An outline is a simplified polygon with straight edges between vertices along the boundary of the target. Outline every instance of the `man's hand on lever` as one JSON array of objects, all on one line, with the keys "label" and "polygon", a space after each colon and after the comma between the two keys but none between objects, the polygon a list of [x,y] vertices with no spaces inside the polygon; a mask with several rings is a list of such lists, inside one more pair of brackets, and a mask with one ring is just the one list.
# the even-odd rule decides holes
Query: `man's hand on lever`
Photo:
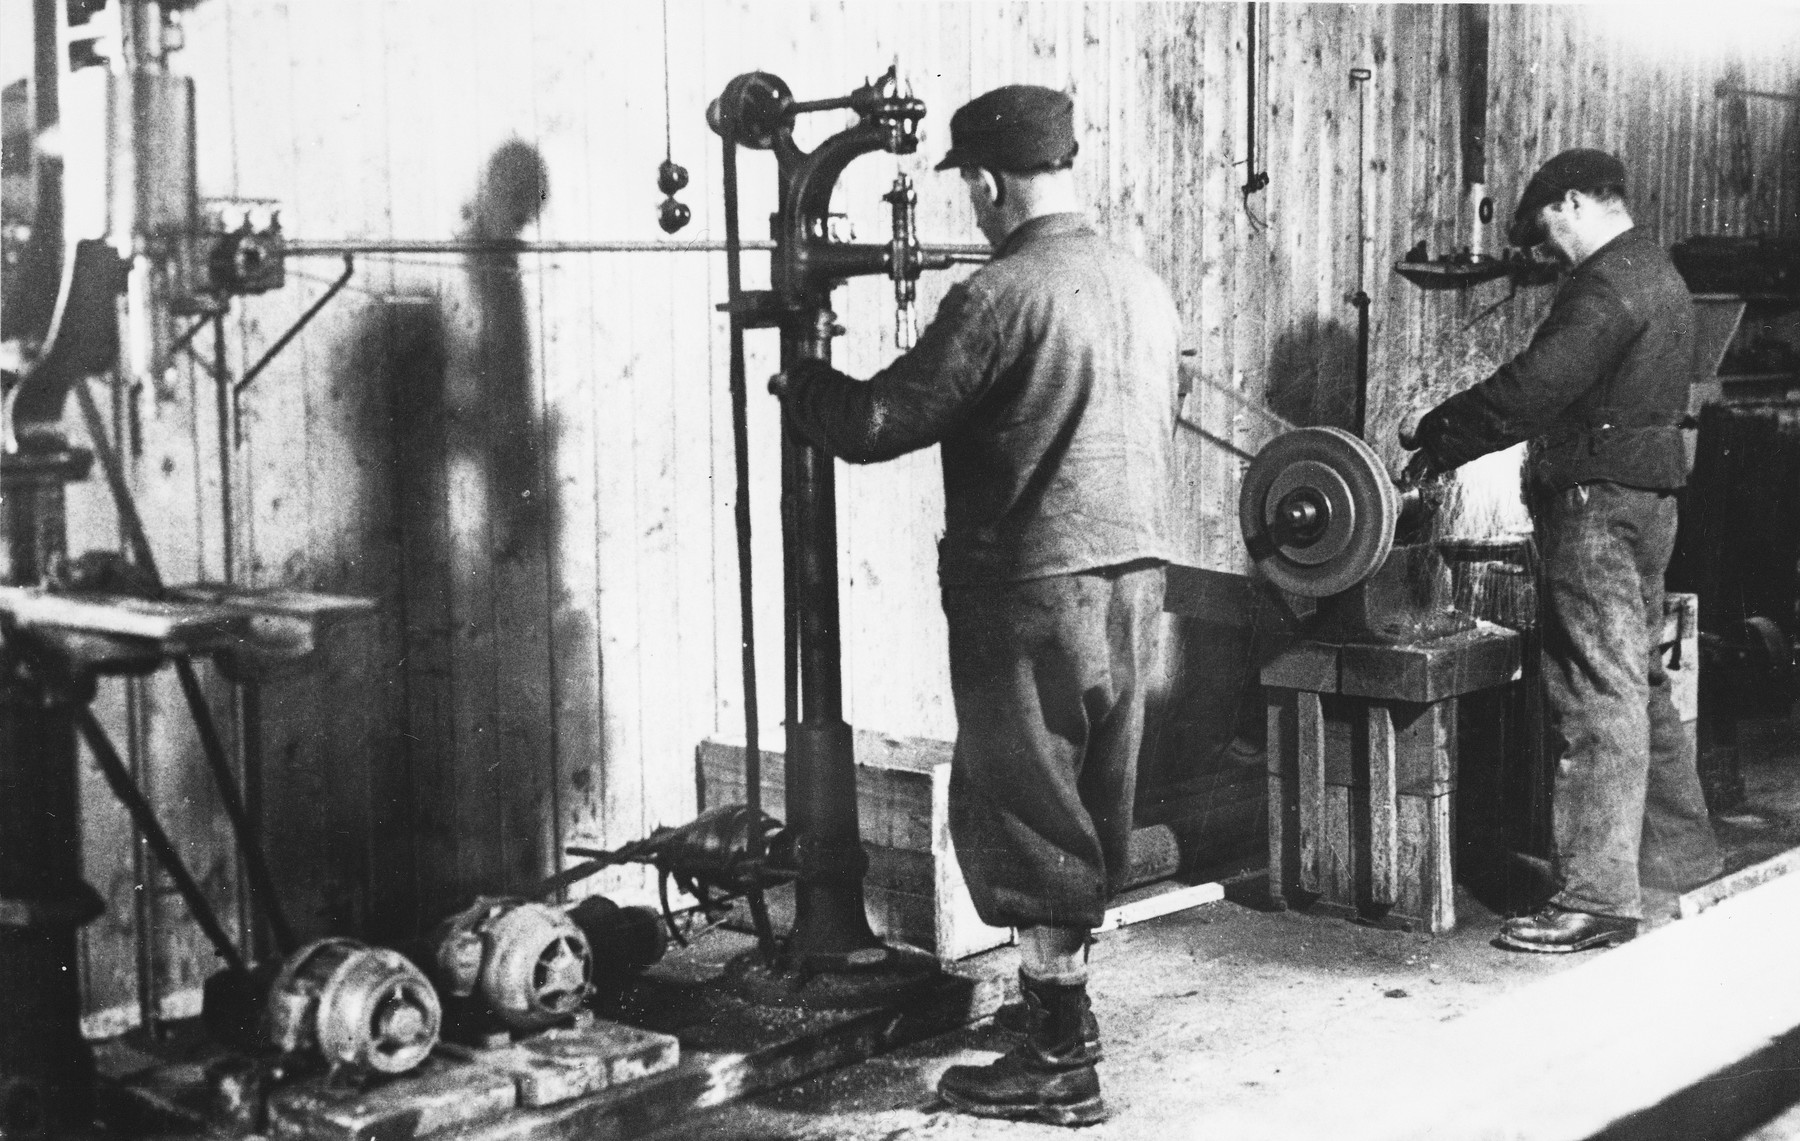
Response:
[{"label": "man's hand on lever", "polygon": [[1449,470],[1437,458],[1430,448],[1419,437],[1418,422],[1416,418],[1400,426],[1398,434],[1401,446],[1414,453],[1407,462],[1397,482],[1403,489],[1414,487]]}]

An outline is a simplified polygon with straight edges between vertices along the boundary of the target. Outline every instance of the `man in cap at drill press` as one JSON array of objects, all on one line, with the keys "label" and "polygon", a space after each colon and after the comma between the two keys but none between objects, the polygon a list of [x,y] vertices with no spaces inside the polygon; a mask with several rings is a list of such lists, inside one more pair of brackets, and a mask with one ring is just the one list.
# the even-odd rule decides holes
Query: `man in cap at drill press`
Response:
[{"label": "man in cap at drill press", "polygon": [[1043,87],[1008,85],[973,99],[951,119],[952,146],[937,170],[959,169],[993,260],[949,292],[916,346],[865,383],[813,361],[774,381],[792,426],[817,446],[852,463],[878,462],[935,444],[941,445],[946,520],[938,558],[958,731],[952,768],[950,824],[959,862],[983,922],[1018,929],[1025,1015],[1024,1042],[989,1066],[951,1066],[938,1085],[946,1102],[969,1113],[1075,1125],[1101,1120],[1098,1029],[1087,996],[1086,946],[1126,868],[1145,695],[1169,557],[1170,451],[1178,393],[1179,321],[1170,292],[1151,270],[1101,237],[1082,214],[1071,167],[1077,150],[1070,97]]},{"label": "man in cap at drill press", "polygon": [[1486,453],[1529,439],[1525,484],[1539,543],[1545,682],[1551,722],[1563,744],[1551,791],[1558,892],[1535,913],[1505,921],[1499,941],[1528,952],[1572,952],[1631,939],[1643,917],[1642,887],[1682,892],[1718,874],[1722,865],[1696,774],[1693,750],[1675,711],[1658,647],[1663,626],[1664,575],[1677,533],[1676,491],[1685,483],[1687,461],[1679,431],[1694,367],[1693,306],[1687,289],[1662,247],[1634,228],[1626,203],[1624,166],[1606,152],[1578,148],[1554,156],[1528,182],[1514,215],[1513,244],[1546,246],[1570,271],[1527,349],[1482,382],[1430,410],[1400,442],[1418,451],[1405,470],[1415,480],[1449,470]]}]

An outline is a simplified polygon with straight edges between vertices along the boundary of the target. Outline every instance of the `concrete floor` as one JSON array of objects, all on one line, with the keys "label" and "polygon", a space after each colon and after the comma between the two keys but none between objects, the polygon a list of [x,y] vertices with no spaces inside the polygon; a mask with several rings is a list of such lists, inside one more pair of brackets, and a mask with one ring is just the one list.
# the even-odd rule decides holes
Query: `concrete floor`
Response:
[{"label": "concrete floor", "polygon": [[[1099,1070],[1112,1118],[1078,1134],[1095,1140],[1228,1135],[1209,1129],[1308,1094],[1308,1083],[1344,1060],[1366,1058],[1437,1022],[1455,1019],[1504,993],[1601,955],[1547,956],[1509,952],[1491,943],[1500,918],[1459,888],[1457,931],[1438,937],[1366,927],[1328,918],[1259,909],[1261,882],[1247,875],[1231,885],[1227,900],[1104,935],[1093,951],[1091,991],[1108,1053]],[[988,1061],[1007,1045],[989,1026],[979,1025],[688,1119],[656,1135],[657,1141],[815,1141],[923,1141],[927,1139],[1067,1137],[1064,1129],[967,1117],[939,1105],[933,1091],[937,1077],[950,1064]],[[1789,720],[1748,723],[1742,735],[1749,800],[1744,811],[1715,820],[1732,871],[1800,844],[1800,752]],[[1005,949],[969,962],[983,970],[1010,975],[1016,968],[1015,952]],[[1670,911],[1671,897],[1646,903]]]}]

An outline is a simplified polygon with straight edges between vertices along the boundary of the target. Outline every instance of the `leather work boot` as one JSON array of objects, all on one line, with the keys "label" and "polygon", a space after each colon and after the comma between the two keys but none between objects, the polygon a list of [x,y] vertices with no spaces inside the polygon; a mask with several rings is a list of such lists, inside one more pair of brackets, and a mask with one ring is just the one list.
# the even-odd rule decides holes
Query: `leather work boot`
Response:
[{"label": "leather work boot", "polygon": [[[1032,1025],[1032,1016],[1030,1004],[1022,999],[1018,1002],[1005,1004],[995,1011],[992,1022],[995,1028],[1014,1037],[1023,1038],[1030,1036]],[[1097,1021],[1092,1012],[1091,1003],[1084,1003],[1081,1028],[1083,1042],[1090,1051],[1092,1061],[1098,1063],[1104,1059]],[[1021,971],[1021,994],[1024,988],[1023,975]]]},{"label": "leather work boot", "polygon": [[1569,953],[1628,941],[1636,936],[1639,924],[1635,919],[1602,915],[1565,908],[1553,903],[1547,903],[1530,915],[1509,919],[1503,923],[1498,938],[1503,945],[1520,950],[1543,953]]},{"label": "leather work boot", "polygon": [[1098,1050],[1087,1041],[1086,1027],[1095,1026],[1084,983],[1067,985],[1034,979],[1022,972],[1020,978],[1029,1027],[1022,1042],[993,1063],[984,1066],[960,1065],[948,1068],[937,1085],[940,1096],[953,1108],[976,1115],[1072,1126],[1097,1123],[1107,1118],[1095,1066]]}]

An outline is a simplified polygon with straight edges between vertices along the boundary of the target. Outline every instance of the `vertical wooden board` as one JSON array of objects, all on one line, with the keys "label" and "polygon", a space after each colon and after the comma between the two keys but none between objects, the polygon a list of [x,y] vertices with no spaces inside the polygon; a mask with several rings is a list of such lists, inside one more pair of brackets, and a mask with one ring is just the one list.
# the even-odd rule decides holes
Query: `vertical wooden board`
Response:
[{"label": "vertical wooden board", "polygon": [[1395,727],[1390,707],[1384,703],[1372,702],[1367,706],[1367,725],[1369,761],[1370,866],[1370,893],[1372,902],[1379,906],[1392,906],[1398,899],[1398,868],[1399,850]]},{"label": "vertical wooden board", "polygon": [[1364,858],[1358,848],[1355,803],[1363,798],[1358,791],[1345,786],[1327,785],[1323,803],[1322,832],[1319,838],[1319,892],[1324,900],[1347,907],[1356,907],[1359,903],[1357,887],[1358,870]]},{"label": "vertical wooden board", "polygon": [[1453,849],[1450,793],[1427,797],[1402,795],[1399,802],[1400,860],[1400,897],[1395,910],[1401,914],[1419,920],[1427,931],[1436,934],[1451,930],[1455,925],[1454,892],[1451,859]]},{"label": "vertical wooden board", "polygon": [[1325,719],[1319,694],[1296,690],[1295,697],[1297,711],[1296,738],[1297,784],[1299,800],[1299,846],[1300,856],[1299,883],[1302,888],[1315,893],[1323,890],[1325,829],[1329,825],[1325,816],[1329,792],[1325,777],[1327,740]]},{"label": "vertical wooden board", "polygon": [[[118,1035],[139,1023],[138,916],[139,885],[134,862],[138,844],[133,823],[101,774],[85,743],[78,745],[77,771],[83,878],[98,891],[107,908],[103,915],[78,931],[84,1032],[95,1037]],[[84,483],[70,485],[66,491],[67,549],[72,556],[90,550],[119,550],[118,517],[104,478],[96,472]],[[122,752],[131,726],[128,682],[118,678],[99,685],[91,709],[110,738]],[[99,380],[88,382],[103,415],[112,407],[108,383]],[[70,442],[77,446],[93,447],[83,422],[71,424]]]},{"label": "vertical wooden board", "polygon": [[1268,861],[1268,888],[1271,900],[1278,910],[1285,908],[1288,894],[1298,886],[1299,844],[1299,829],[1297,791],[1294,782],[1270,772],[1266,777]]},{"label": "vertical wooden board", "polygon": [[[716,411],[724,373],[719,343],[711,338],[716,258],[691,253],[671,262],[669,282],[669,343],[672,359],[671,389],[676,406],[675,518],[678,525],[675,586],[679,600],[680,678],[673,694],[676,731],[673,744],[678,751],[717,731],[719,671],[712,634],[720,619],[714,604],[712,570],[717,543],[711,509],[715,491],[730,467],[714,443],[724,425]],[[691,167],[718,147],[704,120],[704,106],[714,96],[696,53],[670,51],[669,65],[672,108],[671,143]],[[663,817],[685,819],[697,810],[694,788],[671,758],[656,758]],[[720,197],[710,180],[682,194],[704,226],[710,217],[707,200]],[[699,22],[699,14],[671,4],[671,37]]]},{"label": "vertical wooden board", "polygon": [[[181,692],[171,669],[134,681],[140,700],[138,730],[120,742],[144,792],[210,904],[228,930],[235,928],[236,868],[224,814],[208,776]],[[191,581],[203,569],[194,409],[195,379],[190,368],[175,368],[131,391],[129,426],[114,438],[161,577],[167,582]],[[154,933],[153,956],[164,1017],[186,1017],[197,1008],[198,988],[213,960],[211,948],[173,888],[173,879],[158,871],[152,880],[161,901],[164,920]]]},{"label": "vertical wooden board", "polygon": [[[685,391],[673,371],[672,328],[674,296],[668,285],[669,264],[634,265],[628,271],[643,277],[646,288],[633,294],[634,361],[630,380],[637,394],[635,435],[632,445],[639,471],[636,546],[644,589],[640,595],[637,667],[643,704],[639,763],[643,829],[683,821],[693,807],[691,784],[682,780],[677,759],[692,745],[691,731],[678,723],[676,693],[689,682],[680,666],[680,599],[674,587],[680,582],[680,520],[676,514],[682,416],[692,401],[704,409],[704,393]],[[642,155],[641,169],[653,170],[659,146],[653,110],[624,119],[633,129],[620,146],[621,154]],[[638,28],[641,39],[653,40],[656,21],[646,19]]]},{"label": "vertical wooden board", "polygon": [[[556,258],[551,281],[563,312],[553,321],[538,311],[537,361],[542,380],[545,430],[545,523],[550,544],[546,607],[548,715],[555,756],[546,760],[554,780],[552,818],[546,822],[557,842],[603,847],[611,839],[592,823],[600,820],[607,789],[602,742],[607,709],[602,702],[597,620],[599,571],[598,512],[599,442],[591,392],[600,379],[598,344],[614,333],[613,323],[601,304],[610,280],[604,260],[593,257]],[[597,120],[576,114],[547,134],[544,146],[554,182],[545,210],[546,228],[584,231],[599,212],[594,202],[605,190],[605,145]],[[598,106],[597,83],[605,65],[600,48],[580,37],[580,55],[566,62],[561,98],[574,107]],[[534,16],[534,40],[561,38],[561,23]],[[596,879],[579,885],[577,893],[602,890]],[[552,867],[565,862],[560,852],[549,852]]]},{"label": "vertical wooden board", "polygon": [[[320,496],[333,487],[330,475],[320,471],[318,448],[331,448],[334,423],[320,417],[325,362],[322,336],[339,314],[328,312],[271,362],[237,404],[242,533],[236,540],[248,584],[314,587],[316,567],[337,553],[340,541]],[[245,775],[261,811],[262,831],[289,918],[302,937],[353,929],[343,903],[356,888],[335,858],[358,847],[335,828],[342,811],[360,808],[349,787],[341,809],[326,771],[330,746],[318,724],[326,705],[319,678],[301,674],[265,684],[251,707],[260,714],[251,726],[254,771]],[[261,52],[282,64],[268,69],[266,82],[234,75],[233,90],[242,99],[237,120],[279,125],[277,130],[236,132],[238,178],[265,194],[283,196],[287,224],[333,228],[350,225],[342,186],[298,204],[315,153],[327,153],[360,134],[336,134],[328,118],[356,97],[339,87],[331,97],[313,101],[309,87],[321,68],[315,54],[326,38],[308,13],[283,12],[273,21],[232,21],[233,52],[239,59]],[[291,288],[245,301],[238,307],[238,367],[260,358],[322,289],[320,267],[295,265]]]},{"label": "vertical wooden board", "polygon": [[1456,731],[1458,703],[1453,699],[1427,705],[1395,704],[1395,727],[1399,762],[1396,787],[1402,793],[1418,795],[1434,795],[1451,791],[1456,781]]},{"label": "vertical wooden board", "polygon": [[[371,326],[368,290],[384,285],[385,267],[364,265],[355,290],[333,302],[287,350],[300,374],[289,381],[305,386],[308,431],[305,455],[308,498],[302,549],[284,552],[283,585],[370,595],[382,601],[393,571],[385,549],[393,502],[385,449],[386,407],[371,374],[378,366],[381,331]],[[294,735],[308,770],[302,778],[320,793],[321,822],[332,838],[321,854],[322,873],[302,890],[318,893],[323,930],[365,931],[369,921],[369,894],[375,869],[370,853],[374,782],[387,757],[377,728],[397,690],[386,683],[382,637],[394,629],[377,622],[357,622],[334,632],[313,675],[287,689],[291,698],[307,694],[289,709],[288,724],[311,729]],[[307,20],[298,33],[302,43],[326,44],[349,30],[357,80],[303,101],[299,136],[308,147],[331,145],[367,176],[313,189],[315,164],[302,162],[308,208],[320,211],[320,225],[349,232],[384,229],[389,177],[383,64],[386,35],[381,8],[364,6],[344,21]],[[330,56],[306,51],[293,77],[297,90],[311,93],[329,84]],[[269,447],[282,447],[281,429],[271,428]],[[306,301],[319,295],[322,283],[311,280]]]}]

